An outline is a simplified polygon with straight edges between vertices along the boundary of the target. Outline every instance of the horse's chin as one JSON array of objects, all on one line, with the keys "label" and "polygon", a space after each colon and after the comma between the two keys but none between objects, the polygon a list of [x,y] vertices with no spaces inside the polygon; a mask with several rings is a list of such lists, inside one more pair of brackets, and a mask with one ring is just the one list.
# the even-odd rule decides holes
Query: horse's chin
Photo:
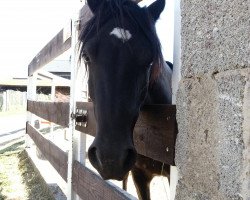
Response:
[{"label": "horse's chin", "polygon": [[116,173],[112,173],[111,175],[111,173],[107,173],[99,172],[99,173],[104,180],[108,180],[112,179],[113,180],[122,181],[124,179],[128,172],[120,173],[121,174]]},{"label": "horse's chin", "polygon": [[107,176],[102,176],[102,177],[104,180],[108,180],[112,179],[113,180],[122,181],[123,180],[125,176],[121,177],[115,177],[109,176],[105,177]]}]

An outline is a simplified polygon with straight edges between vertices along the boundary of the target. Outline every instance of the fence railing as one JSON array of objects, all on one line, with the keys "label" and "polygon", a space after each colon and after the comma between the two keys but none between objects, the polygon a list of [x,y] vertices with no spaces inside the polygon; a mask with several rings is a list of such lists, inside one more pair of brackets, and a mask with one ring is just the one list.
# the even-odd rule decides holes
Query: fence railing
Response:
[{"label": "fence railing", "polygon": [[[90,135],[95,136],[95,121],[92,103],[86,102],[80,102],[70,101],[70,103],[60,102],[42,102],[36,101],[35,92],[36,72],[46,64],[70,48],[75,48],[75,43],[72,36],[77,33],[73,31],[83,26],[90,17],[91,13],[86,5],[81,9],[79,20],[71,21],[70,26],[61,30],[36,56],[29,65],[28,73],[30,81],[28,89],[28,97],[27,110],[32,113],[49,121],[67,127],[71,126],[75,129]],[[72,151],[67,154],[50,141],[43,137],[32,125],[29,117],[27,124],[27,133],[33,140],[37,146],[58,172],[70,185],[69,190],[73,189],[82,199],[134,199],[131,195],[103,180],[96,174],[84,166],[84,162],[82,163],[71,158]],[[176,109],[174,105],[148,105],[143,108],[141,112],[135,128],[134,141],[138,153],[170,165],[174,165],[174,149],[177,131],[176,116]],[[71,125],[76,121],[70,119],[70,114],[77,111],[72,109],[72,104],[74,104],[73,108],[81,109],[88,112],[86,126]],[[72,79],[71,92],[76,91],[75,86],[76,80]],[[71,199],[72,194],[68,194],[68,199]],[[75,23],[80,22],[75,28]],[[71,147],[73,146],[72,140]]]}]

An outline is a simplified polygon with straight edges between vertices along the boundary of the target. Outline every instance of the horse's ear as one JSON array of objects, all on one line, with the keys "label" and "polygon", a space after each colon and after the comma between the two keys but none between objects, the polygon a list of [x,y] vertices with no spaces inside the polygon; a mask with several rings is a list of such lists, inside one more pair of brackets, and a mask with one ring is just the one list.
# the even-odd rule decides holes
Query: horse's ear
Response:
[{"label": "horse's ear", "polygon": [[95,13],[97,9],[100,5],[103,0],[87,0],[88,5],[90,9],[92,12],[93,13]]},{"label": "horse's ear", "polygon": [[149,13],[150,13],[154,21],[156,21],[159,17],[165,6],[165,0],[156,0],[156,1],[152,3],[152,4],[148,6]]}]

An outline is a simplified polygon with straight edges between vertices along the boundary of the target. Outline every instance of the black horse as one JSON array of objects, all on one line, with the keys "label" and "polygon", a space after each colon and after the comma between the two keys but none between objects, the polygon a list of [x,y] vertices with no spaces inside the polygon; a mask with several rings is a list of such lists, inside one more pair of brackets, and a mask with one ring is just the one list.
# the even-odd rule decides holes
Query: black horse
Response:
[{"label": "black horse", "polygon": [[[129,170],[137,169],[143,170],[143,163],[157,162],[137,154],[133,142],[133,130],[142,106],[149,103],[171,104],[171,69],[165,65],[162,56],[160,43],[156,34],[155,27],[155,23],[163,9],[165,4],[165,0],[157,0],[148,7],[140,8],[135,2],[128,0],[87,0],[88,4],[93,14],[93,16],[82,30],[79,38],[81,42],[80,55],[84,60],[87,66],[89,73],[89,95],[93,102],[97,126],[97,131],[95,139],[88,151],[88,156],[91,163],[98,171],[104,179],[110,179],[123,180],[127,175]],[[165,165],[163,175],[169,176],[169,166]],[[148,195],[138,195],[145,200]]]}]

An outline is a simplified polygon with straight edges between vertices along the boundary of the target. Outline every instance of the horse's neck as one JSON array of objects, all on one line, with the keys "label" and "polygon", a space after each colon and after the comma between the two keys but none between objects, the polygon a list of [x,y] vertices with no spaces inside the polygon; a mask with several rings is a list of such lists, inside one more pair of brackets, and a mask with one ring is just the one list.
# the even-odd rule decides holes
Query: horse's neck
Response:
[{"label": "horse's neck", "polygon": [[171,84],[172,72],[169,66],[165,65],[163,69],[161,74],[159,76],[151,86],[149,86],[148,93],[145,102],[145,104],[171,104],[172,102],[172,93]]}]

